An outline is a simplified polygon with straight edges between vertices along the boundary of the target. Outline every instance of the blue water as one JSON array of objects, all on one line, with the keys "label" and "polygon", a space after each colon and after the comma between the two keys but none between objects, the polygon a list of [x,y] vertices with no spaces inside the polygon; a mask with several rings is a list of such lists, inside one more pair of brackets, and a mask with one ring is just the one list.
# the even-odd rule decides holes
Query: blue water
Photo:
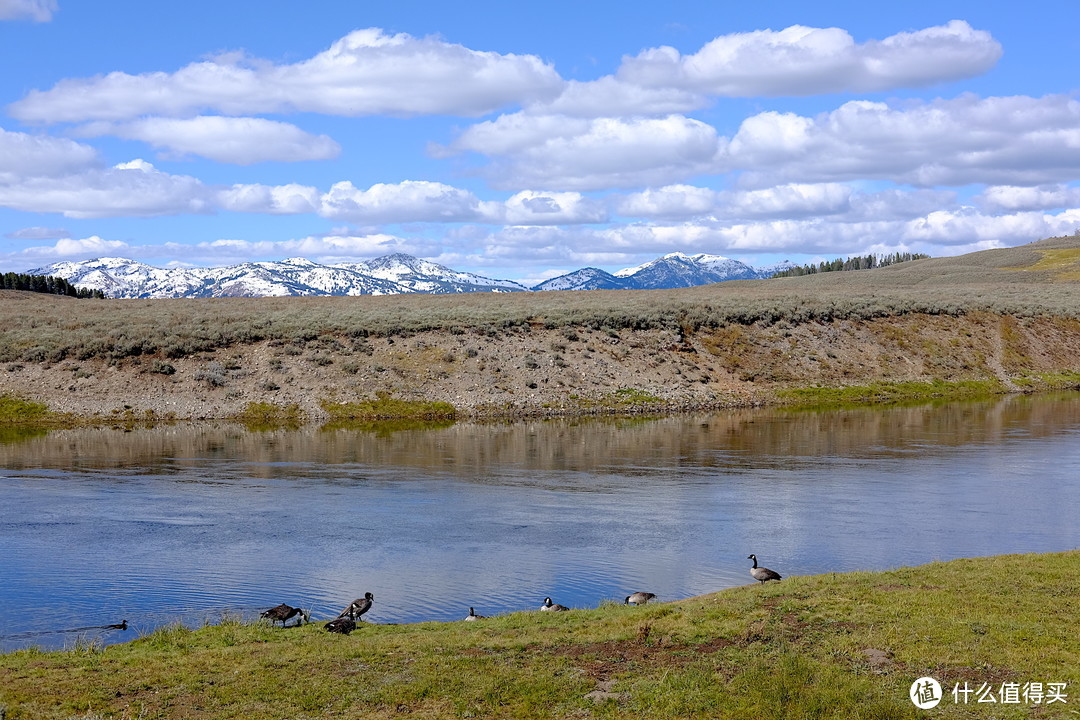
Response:
[{"label": "blue water", "polygon": [[[638,420],[543,421],[380,432],[365,430],[250,432],[236,425],[67,430],[0,441],[0,593],[6,613],[0,648],[63,647],[82,641],[121,642],[177,620],[195,626],[235,614],[248,618],[281,602],[310,610],[314,618],[331,618],[354,598],[372,591],[376,603],[365,619],[380,623],[461,619],[471,606],[486,615],[538,607],[546,596],[571,607],[592,607],[642,589],[668,601],[750,582],[748,554],[785,575],[896,567],[967,556],[1080,548],[1076,508],[1080,506],[1080,394],[910,408],[803,413],[752,411]],[[95,628],[127,619],[127,631]]]}]

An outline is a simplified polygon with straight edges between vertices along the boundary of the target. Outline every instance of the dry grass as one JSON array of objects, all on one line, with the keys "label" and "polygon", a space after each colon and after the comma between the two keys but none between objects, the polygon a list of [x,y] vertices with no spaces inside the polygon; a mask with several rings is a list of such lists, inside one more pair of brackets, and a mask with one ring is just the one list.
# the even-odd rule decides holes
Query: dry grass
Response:
[{"label": "dry grass", "polygon": [[1025,317],[1044,315],[1080,317],[1080,283],[1070,282],[1080,247],[1080,238],[1057,238],[1014,249],[986,251],[960,257],[913,261],[879,269],[757,281],[738,281],[678,290],[573,292],[296,298],[251,298],[90,301],[4,291],[0,312],[0,362],[54,363],[64,359],[121,358],[145,355],[176,359],[215,349],[269,340],[301,344],[325,338],[395,337],[433,329],[494,335],[512,328],[536,326],[623,329],[664,328],[683,331],[758,323],[801,323],[839,319],[863,319],[910,314],[953,315],[981,311]]}]

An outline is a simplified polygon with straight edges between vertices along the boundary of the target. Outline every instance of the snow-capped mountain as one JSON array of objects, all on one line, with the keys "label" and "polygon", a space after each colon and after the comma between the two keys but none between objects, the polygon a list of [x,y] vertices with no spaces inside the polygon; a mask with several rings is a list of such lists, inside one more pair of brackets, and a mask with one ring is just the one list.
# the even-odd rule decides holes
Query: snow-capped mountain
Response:
[{"label": "snow-capped mountain", "polygon": [[359,263],[348,265],[339,265],[335,267],[348,268],[365,275],[391,281],[400,286],[408,288],[408,292],[438,294],[487,291],[522,291],[530,289],[513,281],[493,279],[471,273],[455,271],[442,265],[400,253],[395,253]]},{"label": "snow-capped mountain", "polygon": [[162,298],[251,296],[379,295],[421,293],[431,294],[565,290],[669,288],[693,286],[730,280],[770,277],[776,270],[792,266],[788,262],[760,270],[718,255],[671,253],[649,263],[612,274],[596,268],[585,268],[551,279],[530,288],[513,281],[494,279],[466,272],[459,272],[433,262],[398,253],[362,262],[324,265],[300,257],[271,262],[252,262],[216,268],[159,268],[123,258],[102,258],[80,262],[63,262],[28,271],[32,274],[60,276],[79,287],[100,290],[112,298]]},{"label": "snow-capped mountain", "polygon": [[627,279],[620,278],[605,271],[596,268],[588,267],[547,280],[533,287],[533,290],[541,291],[562,290],[613,289],[625,289],[631,286],[631,282]]},{"label": "snow-capped mountain", "polygon": [[643,265],[618,271],[614,275],[619,278],[632,279],[633,287],[641,289],[688,287],[736,279],[760,279],[758,272],[744,263],[720,256],[701,254],[690,256],[675,251]]}]

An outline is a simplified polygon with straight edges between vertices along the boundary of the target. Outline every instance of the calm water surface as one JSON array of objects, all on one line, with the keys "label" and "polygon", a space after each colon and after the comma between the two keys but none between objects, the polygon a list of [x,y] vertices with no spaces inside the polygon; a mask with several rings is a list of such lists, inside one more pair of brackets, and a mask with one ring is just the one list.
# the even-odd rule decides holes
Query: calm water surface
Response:
[{"label": "calm water surface", "polygon": [[[107,428],[0,435],[0,589],[6,619],[0,628],[0,651],[28,646],[65,647],[80,640],[125,641],[169,622],[212,623],[229,613],[249,617],[280,602],[310,608],[315,618],[328,618],[368,590],[377,598],[368,619],[379,623],[461,619],[472,605],[483,615],[534,608],[548,595],[566,606],[588,607],[644,589],[670,600],[750,582],[748,553],[785,575],[890,568],[964,556],[1074,549],[1080,546],[1077,509],[1080,501],[1080,394],[910,408],[821,412],[748,411],[661,419],[544,421],[389,431],[366,428],[255,432],[236,425],[179,425],[130,430]],[[127,632],[87,629],[128,619]]]}]

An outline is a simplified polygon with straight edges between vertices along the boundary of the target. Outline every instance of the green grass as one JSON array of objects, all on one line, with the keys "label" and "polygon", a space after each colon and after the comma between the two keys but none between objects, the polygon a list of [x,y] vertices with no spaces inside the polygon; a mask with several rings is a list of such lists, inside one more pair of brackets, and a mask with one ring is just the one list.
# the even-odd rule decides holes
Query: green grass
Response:
[{"label": "green grass", "polygon": [[881,382],[858,386],[794,388],[777,391],[777,397],[784,405],[809,408],[852,407],[869,404],[889,404],[918,403],[936,400],[957,400],[985,398],[1006,393],[1005,387],[997,380],[961,381],[951,382],[937,380],[929,382]]},{"label": "green grass", "polygon": [[330,423],[353,420],[379,420],[383,419],[394,420],[402,419],[425,420],[452,419],[457,415],[456,409],[450,403],[433,401],[414,401],[395,398],[386,392],[378,392],[375,398],[353,402],[336,402],[328,400],[321,401],[320,406],[330,415]]},{"label": "green grass", "polygon": [[53,419],[54,415],[44,403],[28,401],[6,393],[0,395],[0,423],[32,423],[45,421]]},{"label": "green grass", "polygon": [[1014,384],[1026,390],[1080,390],[1080,372],[1074,371],[1064,371],[1060,372],[1037,373],[1014,379]]},{"label": "green grass", "polygon": [[967,559],[884,572],[792,577],[763,586],[752,584],[705,596],[635,608],[607,602],[597,609],[558,613],[518,612],[475,623],[365,624],[348,637],[325,633],[320,623],[287,630],[232,620],[197,630],[164,628],[128,644],[58,652],[22,651],[0,656],[0,700],[9,720],[94,718],[391,718],[562,718],[925,718],[908,700],[908,688],[917,677],[932,675],[949,691],[954,684],[1067,682],[1068,702],[1037,706],[955,704],[950,694],[932,713],[940,718],[1074,718],[1080,699],[1080,635],[1075,631],[1080,602],[1080,551]]},{"label": "green grass", "polygon": [[242,423],[250,430],[258,431],[262,430],[297,429],[305,420],[298,404],[281,405],[265,402],[250,402],[245,407],[243,411],[232,418]]}]

